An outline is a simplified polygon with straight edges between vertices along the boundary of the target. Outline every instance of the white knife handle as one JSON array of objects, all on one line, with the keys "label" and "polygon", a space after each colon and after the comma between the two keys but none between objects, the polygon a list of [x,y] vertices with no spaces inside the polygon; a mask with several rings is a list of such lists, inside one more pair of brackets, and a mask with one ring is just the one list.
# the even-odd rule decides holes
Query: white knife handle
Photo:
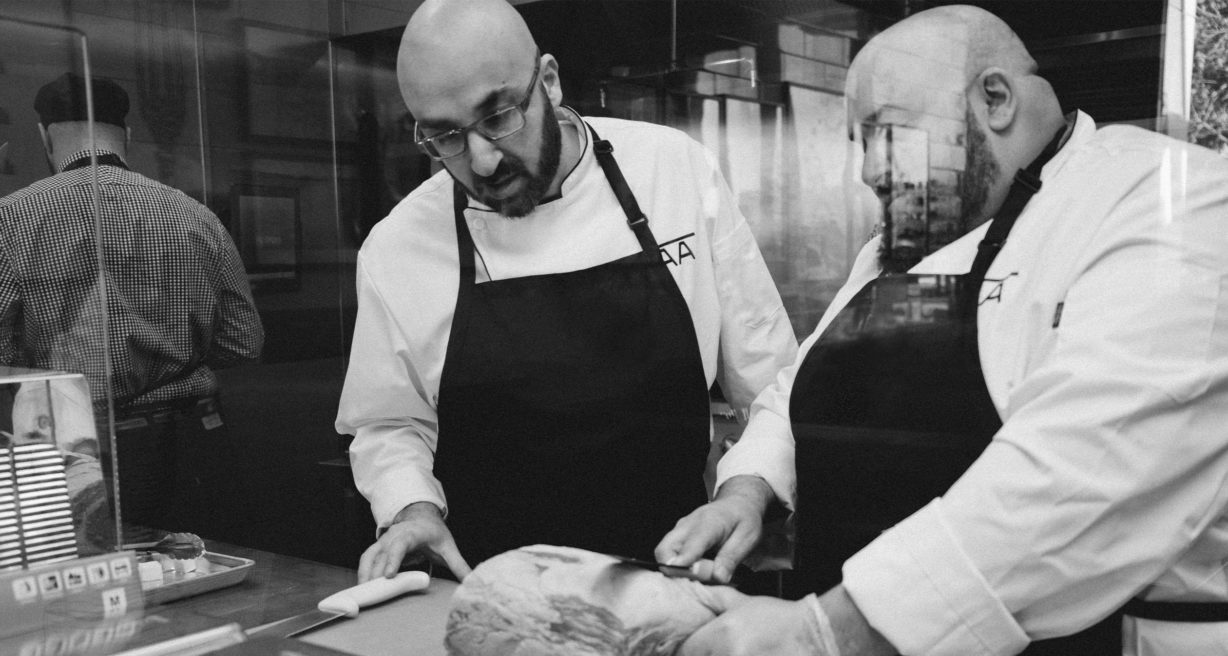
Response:
[{"label": "white knife handle", "polygon": [[340,591],[319,602],[318,609],[325,612],[340,613],[352,618],[358,615],[360,609],[392,598],[408,592],[425,589],[429,586],[430,578],[428,573],[421,571],[405,571],[391,579],[384,577],[376,578]]}]

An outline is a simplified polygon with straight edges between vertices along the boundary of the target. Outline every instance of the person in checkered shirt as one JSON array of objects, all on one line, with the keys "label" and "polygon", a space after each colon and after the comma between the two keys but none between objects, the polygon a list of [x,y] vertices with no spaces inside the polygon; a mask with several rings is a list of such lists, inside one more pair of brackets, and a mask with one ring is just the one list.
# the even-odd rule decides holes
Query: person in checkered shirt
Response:
[{"label": "person in checkered shirt", "polygon": [[[83,373],[88,381],[100,435],[108,434],[108,399],[113,404],[122,511],[129,524],[168,529],[182,520],[182,510],[206,501],[212,482],[226,473],[215,453],[224,450],[229,437],[216,396],[218,368],[258,362],[265,337],[242,262],[228,232],[213,212],[187,195],[130,169],[127,162],[129,98],[119,83],[93,78],[94,117],[92,150],[83,76],[68,72],[40,89],[34,104],[52,175],[0,200],[0,364]],[[97,160],[99,223],[95,222],[92,154]],[[102,276],[95,234],[101,235]]]}]

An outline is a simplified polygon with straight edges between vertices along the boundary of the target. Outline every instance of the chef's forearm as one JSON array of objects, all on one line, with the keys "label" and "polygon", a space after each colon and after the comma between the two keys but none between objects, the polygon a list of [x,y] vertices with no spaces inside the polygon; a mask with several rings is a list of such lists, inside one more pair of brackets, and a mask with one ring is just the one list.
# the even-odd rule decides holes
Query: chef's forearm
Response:
[{"label": "chef's forearm", "polygon": [[777,497],[771,487],[762,477],[751,475],[737,475],[724,482],[720,487],[715,496],[715,500],[732,500],[751,505],[762,515]]},{"label": "chef's forearm", "polygon": [[394,517],[391,523],[394,524],[407,521],[418,515],[424,513],[439,519],[443,517],[443,511],[437,504],[427,501],[419,501],[407,505],[398,512]]}]

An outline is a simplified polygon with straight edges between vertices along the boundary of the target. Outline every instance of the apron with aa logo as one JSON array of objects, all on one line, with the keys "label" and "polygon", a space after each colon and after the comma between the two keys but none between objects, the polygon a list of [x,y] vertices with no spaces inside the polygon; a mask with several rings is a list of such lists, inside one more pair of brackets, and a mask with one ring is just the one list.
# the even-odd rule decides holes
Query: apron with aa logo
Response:
[{"label": "apron with aa logo", "polygon": [[[790,414],[795,441],[798,478],[796,576],[806,589],[825,590],[841,582],[841,564],[884,531],[943,494],[982,452],[1002,425],[984,382],[977,344],[976,311],[986,273],[1027,201],[1040,188],[1039,171],[1057,148],[1057,136],[1043,155],[1017,175],[1008,197],[982,241],[970,272],[962,275],[888,274],[870,282],[839,312],[800,365],[791,393]],[[1120,655],[1120,613],[1081,633],[1060,639],[1035,642],[1023,653],[1031,655],[1094,656]],[[995,295],[987,288],[986,301]]]},{"label": "apron with aa logo", "polygon": [[545,543],[646,558],[677,520],[707,501],[703,475],[708,449],[710,417],[708,387],[691,314],[648,225],[613,158],[612,148],[589,128],[598,159],[641,245],[639,253],[579,271],[475,283],[474,245],[463,214],[467,198],[457,185],[454,204],[461,263],[460,289],[438,395],[439,437],[434,472],[444,487],[449,510],[447,522],[459,548],[471,565],[504,551],[528,544]]}]

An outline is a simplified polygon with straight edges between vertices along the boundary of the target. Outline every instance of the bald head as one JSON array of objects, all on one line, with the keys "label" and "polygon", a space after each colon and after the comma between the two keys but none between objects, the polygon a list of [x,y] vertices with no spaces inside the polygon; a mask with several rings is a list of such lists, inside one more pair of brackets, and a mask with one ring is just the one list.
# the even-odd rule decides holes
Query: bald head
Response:
[{"label": "bald head", "polygon": [[415,120],[415,133],[435,145],[422,147],[428,152],[438,147],[440,139],[451,140],[441,164],[468,195],[506,217],[518,218],[531,213],[542,199],[557,192],[580,155],[578,130],[560,127],[562,96],[557,63],[552,55],[540,53],[525,21],[506,0],[426,0],[412,16],[403,34],[398,56],[397,77],[406,106]]},{"label": "bald head", "polygon": [[[1016,74],[1031,74],[1036,72],[1036,64],[1019,38],[1009,26],[998,17],[980,8],[962,5],[938,7],[917,13],[892,26],[873,38],[855,59],[849,76],[864,76],[868,70],[881,75],[895,70],[898,78],[913,77],[936,64],[923,79],[946,79],[952,84],[968,85],[984,69],[995,66]],[[909,66],[906,61],[916,62]]]},{"label": "bald head", "polygon": [[[919,135],[927,152],[910,176],[928,182],[930,196],[955,195],[959,203],[945,205],[949,210],[948,222],[967,230],[994,216],[1007,194],[1014,171],[1031,163],[1065,121],[1051,85],[1037,74],[1037,64],[1013,30],[999,18],[983,9],[964,5],[949,5],[922,11],[904,19],[871,39],[854,59],[845,82],[850,136],[872,132],[886,126]],[[867,142],[862,179],[885,199],[895,198],[886,181],[902,177],[903,153],[891,138]]]},{"label": "bald head", "polygon": [[1016,76],[1035,74],[1036,64],[1016,34],[1001,19],[986,11],[972,6],[954,5],[934,8],[912,15],[876,36],[861,50],[850,67],[846,90],[849,97],[874,106],[914,106],[930,97],[937,102],[927,109],[942,117],[960,119],[964,112],[963,93],[985,69],[996,67]]},{"label": "bald head", "polygon": [[397,74],[401,90],[412,113],[434,95],[455,94],[473,86],[476,81],[486,81],[495,84],[524,84],[517,75],[524,76],[537,50],[532,34],[520,14],[505,0],[427,0],[413,14],[403,34],[398,55]]}]

